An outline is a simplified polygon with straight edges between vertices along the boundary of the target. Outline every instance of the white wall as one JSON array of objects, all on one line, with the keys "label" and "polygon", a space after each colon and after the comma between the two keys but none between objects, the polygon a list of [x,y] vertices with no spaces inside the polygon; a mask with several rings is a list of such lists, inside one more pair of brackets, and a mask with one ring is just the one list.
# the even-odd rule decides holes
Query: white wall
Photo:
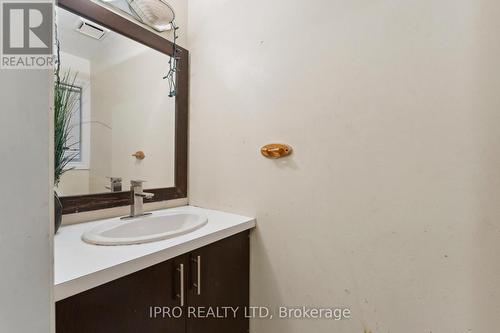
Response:
[{"label": "white wall", "polygon": [[2,177],[0,199],[0,266],[0,332],[30,333],[37,332],[43,333],[51,331],[53,316],[52,289],[53,285],[52,225],[53,207],[53,166],[52,135],[52,123],[50,90],[52,86],[52,76],[50,71],[40,70],[0,70],[0,154],[2,161],[0,168]]},{"label": "white wall", "polygon": [[[253,305],[350,306],[354,319],[339,323],[305,320],[265,320],[252,322],[252,333],[350,332],[361,333],[364,329],[376,332],[497,332],[500,309],[500,204],[500,41],[496,32],[500,30],[500,2],[492,0],[416,0],[344,1],[334,0],[189,1],[189,48],[191,52],[190,197],[191,204],[257,216],[259,227],[252,237],[251,298]],[[296,149],[292,158],[276,161],[266,160],[258,154],[261,145],[277,141],[291,144]]]}]

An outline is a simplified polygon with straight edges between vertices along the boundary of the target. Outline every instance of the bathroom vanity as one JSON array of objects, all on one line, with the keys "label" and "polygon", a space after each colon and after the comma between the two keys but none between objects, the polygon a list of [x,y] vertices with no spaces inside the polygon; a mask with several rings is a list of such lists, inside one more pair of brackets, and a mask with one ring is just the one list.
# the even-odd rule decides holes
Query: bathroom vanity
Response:
[{"label": "bathroom vanity", "polygon": [[[249,230],[255,226],[255,220],[247,217],[194,207],[180,207],[164,211],[198,213],[207,216],[208,222],[199,229],[183,235],[151,243],[114,246],[102,246],[85,243],[81,239],[83,232],[110,221],[106,220],[62,227],[55,239],[55,269],[56,325],[57,333],[121,332],[167,332],[242,333],[248,331],[248,320],[245,316],[245,308],[249,303]],[[222,309],[228,307],[239,310],[227,312],[227,318],[219,318]]]},{"label": "bathroom vanity", "polygon": [[[249,230],[255,226],[254,219],[227,213],[187,206],[149,213],[143,204],[158,204],[164,208],[168,200],[187,199],[188,174],[187,170],[189,70],[189,51],[168,40],[133,17],[111,8],[109,1],[59,0],[57,9],[58,63],[65,79],[55,90],[62,95],[76,97],[69,112],[71,121],[67,121],[69,138],[61,147],[69,168],[55,178],[60,201],[56,209],[56,228],[61,216],[121,207],[130,206],[130,215],[62,227],[54,238],[55,273],[56,333],[135,333],[139,332],[152,333],[248,333],[248,321],[245,311],[249,303]],[[165,74],[166,67],[171,74],[175,63],[174,77]],[[177,30],[172,22],[174,38]]]}]

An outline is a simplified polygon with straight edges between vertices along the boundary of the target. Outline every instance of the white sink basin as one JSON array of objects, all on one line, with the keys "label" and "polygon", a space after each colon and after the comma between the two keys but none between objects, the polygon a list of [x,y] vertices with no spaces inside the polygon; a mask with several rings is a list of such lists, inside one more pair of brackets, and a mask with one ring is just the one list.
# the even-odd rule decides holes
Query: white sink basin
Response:
[{"label": "white sink basin", "polygon": [[206,217],[202,215],[189,212],[177,212],[163,213],[155,213],[135,219],[127,220],[122,220],[117,218],[100,225],[86,232],[82,236],[82,240],[88,243],[98,245],[124,245],[137,244],[158,241],[188,233],[198,229],[205,225],[208,221]]}]

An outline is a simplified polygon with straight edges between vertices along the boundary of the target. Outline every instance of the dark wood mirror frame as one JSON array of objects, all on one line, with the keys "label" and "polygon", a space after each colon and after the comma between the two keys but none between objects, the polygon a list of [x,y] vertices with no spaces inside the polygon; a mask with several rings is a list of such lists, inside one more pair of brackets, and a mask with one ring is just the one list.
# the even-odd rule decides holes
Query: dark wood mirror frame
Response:
[{"label": "dark wood mirror frame", "polygon": [[[188,122],[189,67],[189,51],[177,45],[180,70],[177,74],[177,94],[175,104],[175,186],[168,188],[147,189],[147,192],[156,194],[153,199],[145,200],[146,203],[183,198],[187,198]],[[56,5],[75,14],[88,19],[169,56],[173,55],[173,43],[155,33],[128,19],[109,10],[104,7],[89,0],[58,0]],[[69,214],[130,205],[130,191],[107,193],[61,197],[63,208],[63,214]]]}]

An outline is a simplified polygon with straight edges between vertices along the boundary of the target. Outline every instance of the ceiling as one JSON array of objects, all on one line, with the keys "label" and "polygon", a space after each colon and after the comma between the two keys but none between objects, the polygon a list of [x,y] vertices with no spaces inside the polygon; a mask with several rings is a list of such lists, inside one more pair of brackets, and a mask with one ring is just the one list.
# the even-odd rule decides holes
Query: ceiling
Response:
[{"label": "ceiling", "polygon": [[59,38],[62,51],[68,53],[90,60],[102,51],[103,48],[107,48],[112,44],[118,42],[118,39],[123,37],[112,31],[106,34],[101,40],[97,40],[82,34],[75,30],[81,21],[80,17],[76,15],[58,7],[56,11]]}]

